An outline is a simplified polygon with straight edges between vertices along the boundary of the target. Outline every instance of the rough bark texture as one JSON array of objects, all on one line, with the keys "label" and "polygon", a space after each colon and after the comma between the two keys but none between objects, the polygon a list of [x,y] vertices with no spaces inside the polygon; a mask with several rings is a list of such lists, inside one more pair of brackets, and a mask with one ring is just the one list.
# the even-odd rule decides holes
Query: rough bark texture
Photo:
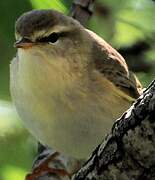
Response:
[{"label": "rough bark texture", "polygon": [[100,145],[97,148],[94,152],[91,157],[80,171],[75,175],[73,179],[76,180],[129,180],[133,179],[134,180],[154,180],[155,178],[155,81],[154,81],[137,100],[131,107],[130,109],[123,114],[121,118],[116,121],[113,126],[111,132],[104,142]]}]

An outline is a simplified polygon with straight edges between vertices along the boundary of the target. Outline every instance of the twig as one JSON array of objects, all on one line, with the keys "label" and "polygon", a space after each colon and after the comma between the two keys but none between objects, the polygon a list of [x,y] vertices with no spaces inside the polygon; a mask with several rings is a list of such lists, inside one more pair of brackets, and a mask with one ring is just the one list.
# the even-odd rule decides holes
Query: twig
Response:
[{"label": "twig", "polygon": [[73,3],[71,10],[70,15],[71,16],[80,22],[81,24],[85,25],[90,17],[91,17],[93,13],[94,5],[95,0],[75,0]]}]

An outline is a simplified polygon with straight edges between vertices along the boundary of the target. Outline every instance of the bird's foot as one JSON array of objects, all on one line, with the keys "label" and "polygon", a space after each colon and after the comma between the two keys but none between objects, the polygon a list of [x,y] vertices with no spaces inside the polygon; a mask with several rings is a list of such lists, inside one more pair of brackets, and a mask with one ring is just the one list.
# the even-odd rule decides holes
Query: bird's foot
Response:
[{"label": "bird's foot", "polygon": [[53,176],[53,174],[60,178],[61,179],[66,176],[67,177],[69,177],[66,179],[70,179],[71,177],[71,175],[67,172],[68,171],[64,169],[66,168],[60,167],[59,168],[59,164],[62,164],[59,161],[59,157],[58,159],[59,153],[57,152],[53,152],[55,153],[50,154],[45,158],[44,158],[42,162],[41,162],[34,167],[32,173],[28,174],[25,179],[26,180],[39,180],[40,178],[41,177],[47,174],[48,175],[52,174]]}]

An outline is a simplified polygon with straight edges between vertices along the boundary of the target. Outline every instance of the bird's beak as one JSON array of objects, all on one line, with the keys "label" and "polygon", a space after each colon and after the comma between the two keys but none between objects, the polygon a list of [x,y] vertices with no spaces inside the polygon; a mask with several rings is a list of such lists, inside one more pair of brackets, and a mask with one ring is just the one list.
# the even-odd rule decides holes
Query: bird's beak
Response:
[{"label": "bird's beak", "polygon": [[26,38],[21,38],[21,39],[15,42],[14,45],[15,48],[22,48],[26,49],[32,47],[34,44],[35,43],[30,40]]}]

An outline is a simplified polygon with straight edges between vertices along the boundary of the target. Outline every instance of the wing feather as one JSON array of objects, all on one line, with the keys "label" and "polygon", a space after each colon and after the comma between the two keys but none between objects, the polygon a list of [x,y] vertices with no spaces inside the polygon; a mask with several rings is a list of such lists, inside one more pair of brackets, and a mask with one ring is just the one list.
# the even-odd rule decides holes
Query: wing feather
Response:
[{"label": "wing feather", "polygon": [[133,98],[138,98],[142,91],[142,87],[139,81],[136,77],[132,72],[128,70],[128,67],[123,57],[113,48],[105,41],[97,35],[91,31],[87,30],[86,30],[89,34],[94,40],[93,47],[93,55],[94,65],[97,70],[98,71],[103,74],[103,76],[107,78],[109,80],[116,86],[125,93]]}]

